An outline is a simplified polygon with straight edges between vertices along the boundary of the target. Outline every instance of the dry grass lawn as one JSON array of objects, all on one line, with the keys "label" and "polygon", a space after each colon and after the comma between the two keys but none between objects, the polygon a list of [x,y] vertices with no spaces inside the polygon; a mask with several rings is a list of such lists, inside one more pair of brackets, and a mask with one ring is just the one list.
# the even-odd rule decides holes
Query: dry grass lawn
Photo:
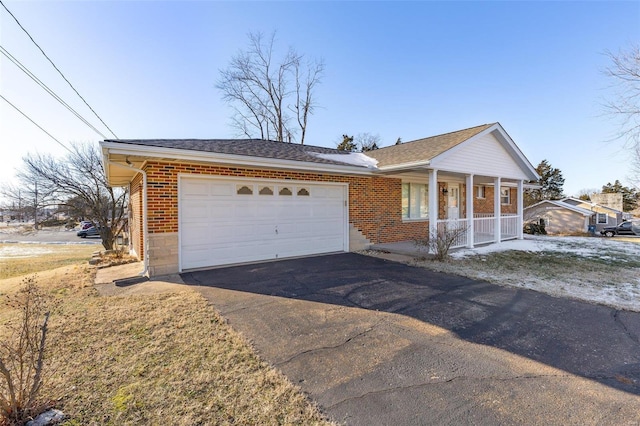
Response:
[{"label": "dry grass lawn", "polygon": [[[329,424],[303,394],[282,375],[259,359],[244,339],[232,330],[200,295],[191,291],[146,295],[100,297],[93,286],[94,270],[87,265],[73,265],[37,274],[37,281],[50,297],[52,308],[47,356],[49,369],[43,395],[70,416],[67,425],[109,424],[114,425],[165,424],[177,425],[286,424]],[[0,280],[0,293],[11,294],[19,288],[20,278]],[[3,307],[0,311],[0,326],[18,313]]]}]

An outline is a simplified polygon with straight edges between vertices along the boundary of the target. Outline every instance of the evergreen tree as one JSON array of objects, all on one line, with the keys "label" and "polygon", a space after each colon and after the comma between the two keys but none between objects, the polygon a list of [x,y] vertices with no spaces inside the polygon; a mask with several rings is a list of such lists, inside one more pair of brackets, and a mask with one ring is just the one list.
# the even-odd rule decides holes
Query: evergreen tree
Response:
[{"label": "evergreen tree", "polygon": [[357,150],[357,146],[355,142],[354,141],[354,136],[348,136],[347,134],[343,134],[343,140],[337,145],[337,149],[341,151],[349,152],[353,152]]},{"label": "evergreen tree", "polygon": [[564,179],[560,170],[551,166],[549,162],[545,159],[535,168],[540,177],[537,183],[542,188],[538,189],[525,190],[524,199],[525,206],[531,205],[543,200],[556,200],[563,197],[563,187],[565,179]]}]

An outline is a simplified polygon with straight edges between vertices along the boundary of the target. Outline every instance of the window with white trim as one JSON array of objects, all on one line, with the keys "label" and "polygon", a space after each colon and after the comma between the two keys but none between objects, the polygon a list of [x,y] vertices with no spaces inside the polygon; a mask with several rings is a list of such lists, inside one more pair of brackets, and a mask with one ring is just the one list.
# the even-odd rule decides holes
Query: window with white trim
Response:
[{"label": "window with white trim", "polygon": [[476,198],[480,199],[484,199],[486,195],[486,187],[483,185],[478,185],[480,186],[476,186]]},{"label": "window with white trim", "polygon": [[402,219],[421,219],[428,218],[428,184],[408,183],[402,183]]},{"label": "window with white trim", "polygon": [[597,213],[597,223],[600,224],[607,224],[608,222],[608,215],[605,213]]},{"label": "window with white trim", "polygon": [[505,187],[501,187],[500,190],[500,200],[502,205],[507,205],[511,204],[510,189],[511,188]]}]

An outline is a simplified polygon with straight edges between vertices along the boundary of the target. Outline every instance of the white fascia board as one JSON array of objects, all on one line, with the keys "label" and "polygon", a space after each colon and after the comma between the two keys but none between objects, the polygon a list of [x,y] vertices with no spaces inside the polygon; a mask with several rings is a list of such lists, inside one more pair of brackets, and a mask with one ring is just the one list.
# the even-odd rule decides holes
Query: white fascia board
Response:
[{"label": "white fascia board", "polygon": [[372,175],[375,170],[369,170],[359,167],[317,163],[238,155],[203,152],[170,148],[153,147],[129,145],[123,148],[123,144],[102,141],[101,145],[106,148],[108,153],[151,158],[169,158],[177,160],[246,166],[264,168],[275,168],[339,174],[351,174]]},{"label": "white fascia board", "polygon": [[378,167],[378,172],[386,172],[399,171],[404,169],[408,170],[418,168],[427,168],[430,164],[430,160],[420,160],[422,161],[411,162],[407,163],[397,164],[389,166]]}]

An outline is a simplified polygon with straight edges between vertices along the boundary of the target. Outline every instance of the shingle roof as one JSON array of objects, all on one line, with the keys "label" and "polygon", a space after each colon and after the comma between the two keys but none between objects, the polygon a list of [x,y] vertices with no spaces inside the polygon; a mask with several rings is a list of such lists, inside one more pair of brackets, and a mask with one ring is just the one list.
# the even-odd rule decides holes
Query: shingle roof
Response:
[{"label": "shingle roof", "polygon": [[428,161],[459,144],[480,133],[496,123],[490,123],[454,132],[439,135],[391,146],[368,152],[365,154],[378,160],[378,167],[382,167],[410,163],[418,161]]},{"label": "shingle roof", "polygon": [[[176,149],[183,150],[284,160],[336,165],[353,166],[366,168],[366,166],[355,164],[349,158],[350,153],[331,148],[257,139],[113,139],[104,141],[139,146]],[[495,124],[485,124],[480,126],[408,142],[363,153],[378,161],[378,167],[403,164],[418,161],[428,161],[490,127]],[[313,154],[332,154],[329,158]],[[336,156],[345,156],[345,161],[339,161]]]},{"label": "shingle roof", "polygon": [[257,139],[141,139],[117,139],[105,141],[133,145],[151,147],[166,148],[213,153],[246,156],[326,164],[343,165],[353,165],[347,159],[343,162],[332,159],[322,158],[313,154],[333,154],[349,156],[349,153],[332,148],[321,147],[274,141]]}]

